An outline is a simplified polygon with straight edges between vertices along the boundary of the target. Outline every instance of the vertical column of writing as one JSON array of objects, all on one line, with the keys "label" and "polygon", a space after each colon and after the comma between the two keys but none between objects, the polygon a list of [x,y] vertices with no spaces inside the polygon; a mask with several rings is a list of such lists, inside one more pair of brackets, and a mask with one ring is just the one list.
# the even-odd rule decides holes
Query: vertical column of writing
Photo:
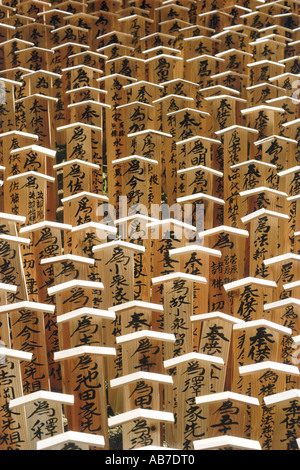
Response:
[{"label": "vertical column of writing", "polygon": [[163,149],[163,156],[161,160],[162,164],[161,173],[162,171],[163,192],[166,200],[170,206],[176,201],[176,197],[178,194],[177,171],[178,166],[177,157],[176,134],[176,118],[168,114],[190,106],[192,99],[188,96],[170,94],[161,98],[155,102],[158,112],[158,117],[160,124],[160,129],[165,132],[170,134],[173,138],[165,139]]},{"label": "vertical column of writing", "polygon": [[[67,255],[58,257],[49,258],[42,261],[43,265],[52,264],[56,286],[51,291],[57,293],[56,300],[59,314],[57,319],[58,323],[59,342],[62,355],[66,351],[72,351],[80,346],[86,347],[92,351],[94,347],[100,349],[103,344],[102,335],[102,319],[106,317],[111,320],[110,315],[105,315],[92,301],[95,291],[103,289],[103,284],[95,281],[80,281],[88,278],[94,264],[94,260],[76,255]],[[107,419],[107,412],[106,397],[103,367],[103,358],[98,358],[92,373],[99,378],[99,387],[92,393],[76,393],[77,389],[72,388],[74,384],[73,372],[65,360],[62,365],[63,386],[70,393],[75,393],[75,406],[67,412],[68,426],[76,431],[81,431],[80,415],[84,415],[84,421],[90,419],[92,426],[97,424],[107,444],[108,440],[106,423]],[[85,432],[90,432],[90,428],[85,428]],[[73,377],[69,381],[69,374]],[[91,409],[95,411],[90,414]]]},{"label": "vertical column of writing", "polygon": [[[10,328],[8,312],[4,314],[2,314],[0,324],[0,345],[4,347],[11,348]],[[9,293],[16,293],[17,289],[17,286],[10,284],[3,284],[1,281],[0,288],[0,299],[1,305],[3,305],[7,304],[7,297]]]},{"label": "vertical column of writing", "polygon": [[[196,228],[192,225],[182,223],[174,218],[170,218],[169,207],[162,205],[161,210],[161,221],[158,220],[149,222],[147,225],[151,231],[150,235],[153,242],[153,277],[157,277],[175,272],[180,264],[178,259],[170,255],[170,250],[185,246],[189,242],[195,240],[196,232]],[[163,303],[163,293],[162,286],[158,285],[152,288],[152,300],[158,303]],[[160,212],[156,212],[154,215],[156,220],[160,218]],[[182,209],[178,204],[175,208],[177,211]],[[163,324],[157,328],[159,328],[159,329],[163,328]],[[157,319],[159,325],[161,320]]]},{"label": "vertical column of writing", "polygon": [[[56,256],[62,255],[62,242],[63,236],[62,231],[71,231],[71,226],[47,221],[43,223],[25,227],[20,230],[20,234],[29,234],[34,252],[36,268],[36,276],[37,286],[39,293],[39,301],[51,305],[55,305],[56,299],[48,294],[48,289],[54,285],[55,281],[54,273],[52,265],[43,265],[43,260]],[[62,389],[60,364],[54,361],[54,353],[59,350],[58,328],[55,315],[47,311],[44,316],[48,363],[50,384],[53,391],[61,391]]]},{"label": "vertical column of writing", "polygon": [[[159,109],[158,114],[160,121],[160,130],[173,137],[164,140],[163,158],[162,160],[161,175],[163,175],[163,189],[167,203],[171,206],[176,200],[176,136],[176,125],[169,115],[170,109],[174,109],[175,102],[175,98],[174,96],[170,103],[165,101],[158,103]],[[163,53],[147,58],[146,62],[149,71],[148,73],[149,79],[152,83],[159,84],[169,81],[182,76],[182,57]]]},{"label": "vertical column of writing", "polygon": [[[235,394],[230,391],[212,395],[207,395],[196,397],[195,401],[199,406],[206,424],[205,433],[204,437],[208,439],[220,436],[232,436],[246,439],[250,439],[249,411],[254,407],[259,406],[259,401],[257,399],[240,394]],[[201,445],[201,439],[199,443]]]},{"label": "vertical column of writing", "polygon": [[297,417],[299,414],[299,399],[297,390],[290,390],[292,391],[275,394],[274,396],[265,397],[264,401],[267,407],[273,407],[275,414],[274,427],[276,430],[273,437],[272,446],[272,450],[289,450],[298,449],[297,440],[298,427],[297,422]]},{"label": "vertical column of writing", "polygon": [[[140,252],[144,252],[144,247],[121,241],[115,241],[93,247],[93,250],[99,261],[99,270],[103,273],[103,277],[105,288],[103,295],[103,306],[105,309],[130,301],[134,300],[134,254]],[[116,357],[113,359],[107,359],[106,367],[108,380],[118,377],[122,372],[122,351],[120,346],[116,348]],[[116,338],[121,334],[121,319],[120,315],[116,315],[114,322],[107,326],[105,334],[105,341],[108,346],[115,346]],[[122,407],[122,400],[120,392],[112,390],[108,399],[111,406],[114,411]]]},{"label": "vertical column of writing", "polygon": [[[137,244],[145,247],[145,255],[143,255],[143,263],[141,253],[135,253],[135,299],[150,300],[150,284],[152,264],[153,264],[150,233],[142,219],[139,219],[139,214],[146,219],[151,220],[153,208],[161,204],[161,158],[157,130],[157,111],[152,104],[162,94],[162,87],[145,81],[141,81],[125,86],[128,103],[132,103],[129,109],[133,108],[129,116],[126,132],[129,150],[134,153],[129,157],[124,157],[122,165],[122,193],[126,202],[126,213],[122,213],[122,218],[127,216],[132,217],[131,228],[131,238],[136,240]],[[126,234],[127,240],[129,235],[127,230]],[[133,217],[137,215],[137,220]],[[114,163],[118,164],[119,160]]]},{"label": "vertical column of writing", "polygon": [[[141,409],[160,410],[163,406],[163,386],[170,383],[169,377],[162,374],[163,370],[162,361],[163,348],[166,342],[175,341],[175,335],[152,331],[152,318],[153,312],[162,312],[163,306],[139,301],[134,301],[110,308],[121,313],[121,334],[116,341],[121,345],[123,362],[122,376],[111,381],[112,388],[123,386],[123,413]],[[123,423],[123,448],[127,449],[140,447],[142,443],[132,439],[133,423]],[[148,434],[149,444],[162,446],[163,442],[162,425],[149,426]]]},{"label": "vertical column of writing", "polygon": [[124,109],[117,109],[119,105],[124,103],[126,94],[123,86],[134,82],[135,78],[121,74],[114,74],[108,75],[106,70],[107,75],[100,80],[101,86],[107,93],[104,101],[112,107],[105,110],[105,139],[104,143],[106,151],[107,165],[107,184],[108,196],[111,203],[115,208],[117,219],[119,214],[119,198],[121,195],[120,187],[121,183],[121,178],[118,172],[118,168],[113,166],[113,161],[126,156],[125,147],[126,136],[125,132]]},{"label": "vertical column of writing", "polygon": [[14,413],[18,414],[21,409],[25,411],[28,433],[28,450],[37,450],[37,443],[47,438],[61,434],[64,428],[63,419],[63,413],[62,406],[73,404],[73,396],[68,396],[63,394],[52,392],[42,393],[44,392],[36,392],[24,397],[20,397],[10,400],[9,407]]},{"label": "vertical column of writing", "polygon": [[[210,256],[218,258],[221,257],[221,252],[217,250],[211,250],[197,244],[192,244],[184,247],[170,250],[170,254],[175,260],[178,256],[179,262],[178,271],[194,275],[200,275],[207,279],[209,278],[209,258]],[[197,316],[202,313],[206,313],[208,310],[208,300],[209,286],[207,285],[194,285],[193,294],[193,315],[190,320],[193,322],[193,316]],[[193,350],[198,351],[201,331],[201,328],[197,327],[193,327]]]},{"label": "vertical column of writing", "polygon": [[[8,303],[13,303],[24,300],[28,300],[28,296],[21,255],[20,244],[18,242],[17,224],[25,224],[25,217],[2,213],[0,216],[2,236],[6,234],[6,239],[1,240],[1,253],[0,276],[0,281],[5,284],[11,284],[17,286],[17,290],[14,292],[7,293],[7,299]],[[18,241],[20,242],[24,243],[24,239]],[[29,243],[27,239],[25,243]]]},{"label": "vertical column of writing", "polygon": [[[249,375],[249,381],[251,388],[251,395],[254,397],[259,399],[260,406],[257,410],[253,410],[253,425],[251,428],[251,439],[259,440],[262,450],[269,450],[272,448],[272,444],[274,429],[274,422],[275,416],[274,409],[267,407],[263,400],[268,396],[285,391],[286,374],[298,376],[299,372],[298,368],[294,366],[283,365],[279,363],[270,362],[270,366],[257,364],[246,366],[242,366],[240,369],[240,376]],[[259,427],[255,423],[260,423]]]},{"label": "vertical column of writing", "polygon": [[231,389],[232,379],[232,339],[233,333],[232,331],[235,324],[243,323],[243,321],[221,312],[212,312],[197,315],[191,318],[192,324],[200,323],[201,332],[198,352],[222,358],[224,362],[224,367],[220,367],[217,365],[212,365],[211,372],[211,393],[220,393],[226,388]]},{"label": "vertical column of writing", "polygon": [[[193,334],[191,322],[191,317],[193,314],[193,289],[194,283],[206,284],[206,280],[204,277],[176,272],[169,274],[166,274],[152,279],[153,286],[158,285],[162,285],[164,309],[163,324],[164,331],[174,334],[175,338],[175,342],[166,344],[164,350],[164,358],[167,360],[190,354],[193,350]],[[166,409],[176,414],[175,405],[181,400],[179,391],[174,382],[174,387],[166,389],[165,394],[165,403]],[[176,432],[174,426],[166,426],[166,439],[172,447],[182,446],[180,434],[176,437]],[[186,413],[184,413],[178,417],[178,422],[182,422]],[[172,368],[171,374],[175,381],[176,370]]]},{"label": "vertical column of writing", "polygon": [[[246,322],[257,321],[265,317],[264,310],[264,305],[268,296],[271,296],[277,287],[277,284],[273,281],[265,280],[257,278],[249,277],[224,285],[224,288],[227,294],[231,295],[234,316]],[[242,333],[233,335],[232,346],[232,352],[233,356],[232,361],[232,390],[238,392],[243,393],[243,391],[247,390],[249,385],[239,373],[239,366],[243,365],[244,357],[244,336]]]},{"label": "vertical column of writing", "polygon": [[205,435],[205,419],[199,406],[195,404],[195,398],[200,395],[207,395],[210,391],[211,378],[210,377],[212,364],[222,367],[224,363],[222,359],[217,357],[202,354],[193,353],[189,354],[184,354],[180,357],[164,361],[165,368],[173,375],[174,386],[173,387],[176,392],[176,398],[173,404],[173,409],[175,421],[172,426],[166,424],[166,441],[171,445],[185,450],[189,450],[193,449],[193,442]]},{"label": "vertical column of writing", "polygon": [[114,355],[116,351],[112,348],[106,348],[91,346],[81,346],[62,351],[55,353],[55,359],[63,363],[61,368],[66,371],[66,376],[69,380],[63,384],[74,394],[74,405],[72,408],[72,413],[68,414],[68,428],[80,432],[99,435],[104,437],[104,443],[105,449],[109,448],[107,429],[107,404],[105,386],[105,376],[103,362],[103,356]]},{"label": "vertical column of writing", "polygon": [[1,372],[0,387],[0,450],[28,450],[28,439],[27,426],[25,412],[22,408],[17,414],[9,408],[9,402],[17,397],[21,397],[23,393],[22,386],[22,378],[20,366],[20,361],[30,361],[32,356],[30,353],[22,352],[6,348],[1,348],[1,355],[0,368]]},{"label": "vertical column of writing", "polygon": [[201,231],[198,235],[206,241],[206,239],[211,238],[209,245],[211,248],[220,250],[222,254],[222,260],[212,260],[211,264],[210,275],[209,306],[209,311],[221,311],[225,310],[225,313],[234,314],[234,299],[227,295],[223,287],[226,280],[232,279],[236,279],[240,267],[237,252],[236,245],[242,245],[247,243],[244,240],[248,238],[249,234],[246,230],[236,228],[224,225],[205,231]]},{"label": "vertical column of writing", "polygon": [[21,351],[32,353],[32,361],[28,364],[21,364],[23,384],[23,390],[25,395],[40,390],[49,390],[50,386],[46,344],[45,337],[44,313],[54,314],[55,307],[35,302],[19,302],[21,303],[11,304],[5,307],[10,314],[11,330],[13,347]]},{"label": "vertical column of writing", "polygon": [[[64,276],[68,269],[75,274],[75,280],[63,282],[49,289],[49,295],[55,294],[59,312],[63,312],[63,307],[67,312],[58,316],[60,348],[62,349],[54,354],[54,359],[63,362],[62,369],[63,386],[66,391],[74,395],[74,407],[67,412],[68,428],[77,431],[93,433],[94,432],[103,434],[105,438],[105,445],[108,445],[107,426],[107,408],[103,356],[116,354],[114,349],[97,346],[101,341],[101,330],[99,321],[106,314],[91,307],[86,307],[91,292],[103,289],[103,283],[93,282],[76,279],[76,275],[83,277],[80,271],[84,271],[87,260],[77,256],[70,256],[67,260],[56,258],[47,260],[55,264],[55,272],[59,279]],[[94,260],[88,259],[88,265]],[[62,263],[62,268],[58,267]]]},{"label": "vertical column of writing", "polygon": [[[191,137],[185,140],[177,142],[177,148],[178,168],[177,172],[178,190],[178,195],[177,202],[184,205],[189,203],[195,205],[193,208],[193,221],[198,231],[209,229],[213,227],[213,217],[215,205],[223,205],[223,201],[216,197],[223,193],[223,173],[218,171],[213,168],[212,157],[212,146],[222,143],[215,139],[210,139],[201,135]],[[188,179],[197,183],[200,187],[200,193],[194,190],[194,184],[188,184]],[[187,190],[190,185],[192,188],[188,191],[191,195],[185,196]],[[208,188],[208,181],[211,182]]]},{"label": "vertical column of writing", "polygon": [[[49,195],[47,191],[47,185],[54,184],[54,178],[47,175],[47,168],[55,156],[55,152],[46,148],[34,145],[28,146],[11,150],[11,156],[15,161],[19,162],[19,172],[7,178],[8,182],[18,184],[19,194],[19,208],[18,212],[26,217],[26,225],[29,226],[40,223],[52,218],[48,211]],[[22,250],[24,272],[25,274],[29,299],[39,301],[39,292],[37,284],[37,279],[38,261],[34,246],[31,245],[27,248]],[[53,210],[56,205],[52,204]]]},{"label": "vertical column of writing", "polygon": [[[137,232],[141,232],[141,227],[138,218],[134,219],[134,213],[141,214],[146,218],[151,211],[151,204],[148,203],[149,194],[148,189],[149,174],[154,165],[159,163],[156,161],[137,156],[127,157],[115,161],[115,165],[119,165],[121,169],[120,173],[122,176],[122,193],[126,199],[126,214],[128,209],[129,215],[137,222],[136,229],[132,235],[138,245],[145,248],[145,256],[137,252],[135,255],[135,280],[134,285],[135,295],[135,299],[150,300],[150,285],[151,263],[151,249],[150,240],[145,231],[140,239]],[[148,257],[147,262],[142,263],[142,257]],[[128,232],[126,232],[125,239],[128,239]],[[155,200],[158,200],[156,191]]]}]

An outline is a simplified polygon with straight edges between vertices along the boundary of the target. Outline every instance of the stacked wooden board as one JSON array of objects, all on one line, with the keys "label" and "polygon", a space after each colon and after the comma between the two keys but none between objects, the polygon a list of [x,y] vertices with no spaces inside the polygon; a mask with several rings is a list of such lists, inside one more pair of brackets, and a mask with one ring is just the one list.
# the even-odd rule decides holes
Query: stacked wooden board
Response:
[{"label": "stacked wooden board", "polygon": [[300,43],[299,0],[212,0],[73,0],[48,2],[40,0],[2,0],[0,7],[0,377],[0,450],[112,450],[118,437],[121,450],[164,449],[195,451],[207,449],[286,450],[299,449],[300,376]]}]

